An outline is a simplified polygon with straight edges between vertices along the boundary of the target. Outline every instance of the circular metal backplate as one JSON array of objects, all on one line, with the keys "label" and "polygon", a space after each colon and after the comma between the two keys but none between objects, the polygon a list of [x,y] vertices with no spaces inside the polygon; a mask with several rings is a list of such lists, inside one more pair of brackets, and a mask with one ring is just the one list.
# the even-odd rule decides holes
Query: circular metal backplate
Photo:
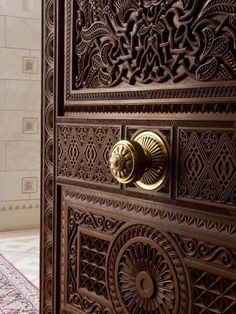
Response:
[{"label": "circular metal backplate", "polygon": [[158,134],[151,131],[144,131],[136,136],[133,140],[137,142],[141,145],[148,157],[150,163],[148,168],[143,175],[140,180],[136,182],[136,185],[146,190],[153,190],[158,188],[162,185],[165,180],[167,176],[168,170],[168,159],[169,159],[167,146],[163,140]]}]

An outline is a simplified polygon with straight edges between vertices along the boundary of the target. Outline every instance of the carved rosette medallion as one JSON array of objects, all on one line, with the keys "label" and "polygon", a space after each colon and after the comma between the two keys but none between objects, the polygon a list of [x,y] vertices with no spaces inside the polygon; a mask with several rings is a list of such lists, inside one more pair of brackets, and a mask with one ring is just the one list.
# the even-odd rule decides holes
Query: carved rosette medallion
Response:
[{"label": "carved rosette medallion", "polygon": [[112,302],[114,307],[115,313],[123,313],[127,314],[132,313],[142,314],[175,313],[182,314],[190,313],[189,308],[191,303],[188,286],[188,277],[179,257],[177,252],[168,238],[167,234],[163,234],[150,227],[143,225],[134,225],[121,231],[112,244],[109,253],[107,264],[107,278],[110,296]]}]

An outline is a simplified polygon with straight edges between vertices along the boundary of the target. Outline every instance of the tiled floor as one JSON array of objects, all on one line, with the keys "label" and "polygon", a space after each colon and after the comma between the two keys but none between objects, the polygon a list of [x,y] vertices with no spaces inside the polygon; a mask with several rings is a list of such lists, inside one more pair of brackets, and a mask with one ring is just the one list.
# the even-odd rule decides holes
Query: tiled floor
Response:
[{"label": "tiled floor", "polygon": [[26,230],[7,232],[0,232],[0,253],[4,256],[21,272],[36,286],[39,287],[39,230],[31,229],[33,230]]}]

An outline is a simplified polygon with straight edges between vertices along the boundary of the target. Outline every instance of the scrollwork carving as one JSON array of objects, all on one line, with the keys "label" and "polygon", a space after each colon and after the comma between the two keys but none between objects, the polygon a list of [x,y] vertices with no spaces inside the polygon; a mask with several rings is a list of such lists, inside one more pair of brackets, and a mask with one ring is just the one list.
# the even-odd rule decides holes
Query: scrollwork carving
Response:
[{"label": "scrollwork carving", "polygon": [[197,1],[190,5],[190,1],[183,0],[179,1],[174,0],[156,1],[108,1],[102,2],[97,0],[93,2],[81,1],[75,1],[76,15],[73,28],[76,35],[76,45],[73,52],[77,56],[78,68],[75,78],[75,88],[111,87],[122,83],[135,84],[162,83],[170,81],[179,82],[187,78],[194,80],[206,81],[229,80],[235,79],[236,73],[235,48],[236,44],[235,27],[236,3],[231,0],[211,0],[206,3]]},{"label": "scrollwork carving", "polygon": [[70,222],[76,225],[90,227],[96,230],[97,230],[111,234],[114,234],[124,223],[123,221],[119,221],[112,218],[106,217],[102,215],[96,214],[90,213],[92,212],[83,211],[78,209],[74,209],[71,207],[68,208]]},{"label": "scrollwork carving", "polygon": [[206,241],[202,241],[195,239],[187,237],[181,236],[176,236],[177,241],[181,250],[186,257],[196,258],[200,261],[203,261],[220,266],[227,269],[236,268],[236,252],[233,252],[231,249],[208,243]]},{"label": "scrollwork carving", "polygon": [[72,305],[85,313],[90,314],[95,314],[93,313],[100,314],[113,314],[111,310],[110,309],[103,306],[96,302],[85,296],[79,295],[81,294],[76,293],[77,294],[74,294],[72,302],[71,300],[71,305]]}]

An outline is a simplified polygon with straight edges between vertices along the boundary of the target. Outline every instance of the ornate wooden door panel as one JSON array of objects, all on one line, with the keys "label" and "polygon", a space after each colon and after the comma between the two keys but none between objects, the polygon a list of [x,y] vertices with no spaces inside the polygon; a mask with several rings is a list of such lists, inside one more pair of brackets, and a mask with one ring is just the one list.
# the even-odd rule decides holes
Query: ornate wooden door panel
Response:
[{"label": "ornate wooden door panel", "polygon": [[[236,78],[236,0],[144,0],[140,1],[78,0],[43,0],[43,48],[42,169],[41,261],[41,313],[141,314],[168,313],[184,314],[215,313],[236,314]],[[140,137],[145,132],[146,138]]]}]

